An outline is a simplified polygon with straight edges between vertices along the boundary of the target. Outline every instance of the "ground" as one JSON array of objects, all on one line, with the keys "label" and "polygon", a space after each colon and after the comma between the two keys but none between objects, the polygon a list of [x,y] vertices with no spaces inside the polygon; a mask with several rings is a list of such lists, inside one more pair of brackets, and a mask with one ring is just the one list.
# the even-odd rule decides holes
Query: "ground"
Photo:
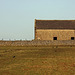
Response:
[{"label": "ground", "polygon": [[75,47],[48,47],[50,46],[46,47],[42,46],[43,47],[12,47],[6,46],[8,47],[0,47],[0,75],[75,75]]}]

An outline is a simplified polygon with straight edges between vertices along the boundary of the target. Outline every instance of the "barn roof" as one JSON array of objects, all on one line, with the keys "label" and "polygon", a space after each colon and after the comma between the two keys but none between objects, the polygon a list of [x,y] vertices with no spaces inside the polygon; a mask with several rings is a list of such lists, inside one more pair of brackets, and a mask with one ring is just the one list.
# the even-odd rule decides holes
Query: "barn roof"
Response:
[{"label": "barn roof", "polygon": [[35,23],[36,29],[75,29],[75,20],[35,20]]}]

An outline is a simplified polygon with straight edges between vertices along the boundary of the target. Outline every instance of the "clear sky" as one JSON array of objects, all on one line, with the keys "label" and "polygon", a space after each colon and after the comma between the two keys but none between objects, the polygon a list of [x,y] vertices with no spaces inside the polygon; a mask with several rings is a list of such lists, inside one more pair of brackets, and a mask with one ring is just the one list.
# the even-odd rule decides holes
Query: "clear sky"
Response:
[{"label": "clear sky", "polygon": [[0,39],[2,39],[2,38],[6,40],[11,39],[11,40],[18,39],[30,40],[34,39],[34,23],[35,19],[54,20],[75,20],[75,0],[0,0]]}]

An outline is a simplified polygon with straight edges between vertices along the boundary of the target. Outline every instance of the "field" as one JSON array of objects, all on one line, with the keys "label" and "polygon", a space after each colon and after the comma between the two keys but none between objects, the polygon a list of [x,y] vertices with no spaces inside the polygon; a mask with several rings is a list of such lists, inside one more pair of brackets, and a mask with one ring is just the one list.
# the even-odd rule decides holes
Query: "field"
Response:
[{"label": "field", "polygon": [[7,46],[9,47],[0,47],[0,75],[75,75],[75,47],[48,47],[50,46],[46,47],[42,46],[43,47],[11,47]]}]

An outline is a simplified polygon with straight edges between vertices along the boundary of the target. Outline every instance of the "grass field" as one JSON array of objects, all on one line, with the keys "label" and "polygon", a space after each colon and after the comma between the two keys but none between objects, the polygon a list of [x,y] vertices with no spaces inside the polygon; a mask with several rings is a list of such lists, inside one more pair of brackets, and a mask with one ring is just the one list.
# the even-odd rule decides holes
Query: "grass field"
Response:
[{"label": "grass field", "polygon": [[0,75],[75,75],[75,47],[61,47],[55,48],[57,47],[53,48],[55,47],[0,47]]}]

